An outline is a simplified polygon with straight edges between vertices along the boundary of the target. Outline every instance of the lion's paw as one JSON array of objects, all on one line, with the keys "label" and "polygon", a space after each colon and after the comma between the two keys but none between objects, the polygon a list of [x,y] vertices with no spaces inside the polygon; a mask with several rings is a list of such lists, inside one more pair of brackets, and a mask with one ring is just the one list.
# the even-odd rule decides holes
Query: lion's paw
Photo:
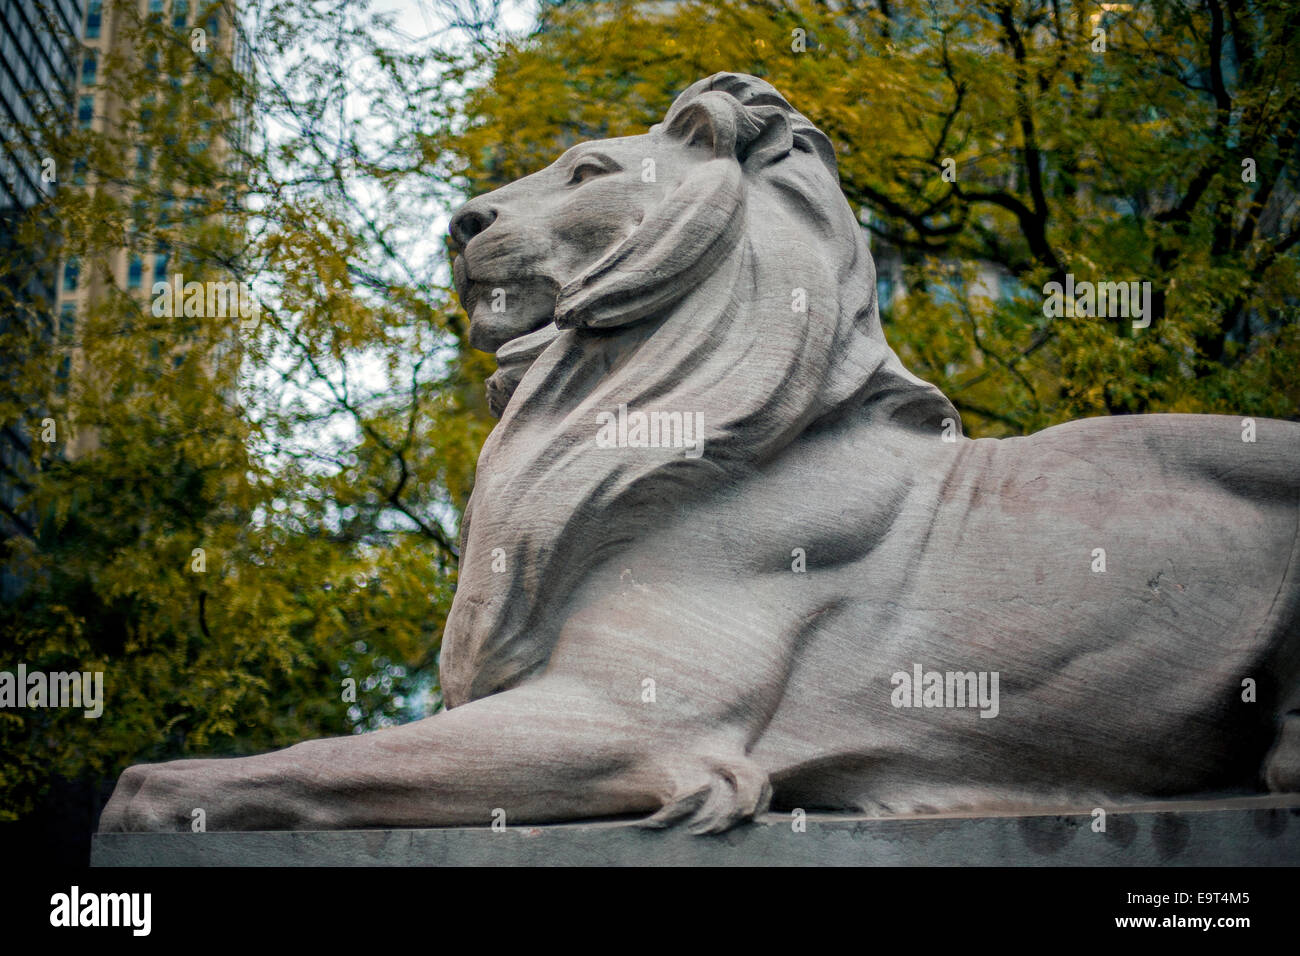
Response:
[{"label": "lion's paw", "polygon": [[129,767],[122,775],[100,818],[99,831],[103,833],[114,832],[173,832],[188,829],[189,819],[187,807],[183,812],[175,799],[178,795],[176,784],[179,777],[172,768],[178,761],[171,764],[136,765]]},{"label": "lion's paw", "polygon": [[722,760],[708,759],[673,768],[673,788],[661,809],[641,825],[652,828],[663,828],[682,823],[694,834],[720,833],[767,810],[771,798],[771,788],[768,776],[756,763],[744,758]]}]

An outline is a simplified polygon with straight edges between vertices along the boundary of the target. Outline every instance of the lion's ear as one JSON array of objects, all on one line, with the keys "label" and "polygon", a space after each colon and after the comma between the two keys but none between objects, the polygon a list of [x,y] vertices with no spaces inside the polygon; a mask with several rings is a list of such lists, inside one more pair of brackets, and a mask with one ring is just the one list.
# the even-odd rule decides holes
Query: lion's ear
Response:
[{"label": "lion's ear", "polygon": [[666,119],[666,133],[689,147],[702,147],[710,150],[715,158],[732,157],[750,169],[761,167],[788,154],[793,147],[793,134],[787,110],[781,105],[758,102],[748,107],[727,92],[711,91],[698,95]]},{"label": "lion's ear", "polygon": [[738,157],[738,145],[748,141],[757,133],[757,127],[746,115],[746,111],[734,97],[722,92],[705,92],[685,105],[677,112],[666,119],[666,134],[688,147],[701,147],[709,150],[715,158]]},{"label": "lion's ear", "polygon": [[636,322],[674,303],[717,267],[720,260],[736,242],[743,227],[743,192],[741,167],[732,156],[704,161],[623,242],[586,272],[561,289],[555,309],[555,325],[561,329],[576,327],[609,328]]}]

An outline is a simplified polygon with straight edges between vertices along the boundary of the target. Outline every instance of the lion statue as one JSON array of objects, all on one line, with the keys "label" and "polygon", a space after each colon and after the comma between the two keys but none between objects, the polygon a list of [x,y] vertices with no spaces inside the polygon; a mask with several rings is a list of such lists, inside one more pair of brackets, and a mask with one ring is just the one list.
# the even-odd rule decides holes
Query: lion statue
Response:
[{"label": "lion statue", "polygon": [[831,142],[764,80],[724,72],[690,86],[647,134],[576,145],[548,168],[467,203],[451,220],[456,288],[471,319],[471,343],[498,356],[488,395],[501,421],[486,441],[462,529],[462,565],[440,659],[446,712],[370,735],[311,741],[269,755],[129,767],[102,817],[101,830],[187,829],[195,806],[215,829],[384,827],[536,822],[639,815],[650,825],[719,832],[773,806],[871,814],[1048,812],[1171,797],[1300,790],[1300,424],[1260,419],[1247,439],[1238,418],[1163,414],[1077,421],[1024,438],[968,440],[949,400],[906,370],[881,333],[874,268],[862,230],[840,190]]}]

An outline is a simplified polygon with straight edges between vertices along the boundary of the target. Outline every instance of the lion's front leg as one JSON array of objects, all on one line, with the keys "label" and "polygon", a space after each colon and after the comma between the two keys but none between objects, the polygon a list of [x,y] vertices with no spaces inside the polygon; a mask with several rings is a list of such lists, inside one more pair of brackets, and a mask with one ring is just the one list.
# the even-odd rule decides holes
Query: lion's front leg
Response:
[{"label": "lion's front leg", "polygon": [[100,819],[100,832],[140,831],[180,831],[212,829],[243,830],[329,828],[323,803],[305,797],[295,782],[293,752],[297,747],[283,751],[247,758],[178,760],[160,764],[131,766],[123,773]]},{"label": "lion's front leg", "polygon": [[545,822],[668,810],[661,822],[688,816],[699,829],[717,829],[739,821],[766,803],[766,777],[724,742],[695,750],[636,719],[635,714],[563,681],[546,679],[401,727],[358,736],[311,741],[258,757],[221,760],[191,760],[132,768],[124,773],[101,821],[101,831],[189,830],[201,809],[207,830],[312,829],[489,824],[503,815],[506,822]]}]

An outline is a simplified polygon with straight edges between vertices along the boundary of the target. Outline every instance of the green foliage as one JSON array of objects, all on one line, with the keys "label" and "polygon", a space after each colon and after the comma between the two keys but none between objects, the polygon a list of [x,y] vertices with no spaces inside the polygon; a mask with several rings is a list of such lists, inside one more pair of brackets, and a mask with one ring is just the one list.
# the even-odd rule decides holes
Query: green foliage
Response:
[{"label": "green foliage", "polygon": [[[661,118],[675,95],[691,82],[718,71],[748,72],[768,79],[834,140],[844,192],[872,229],[901,259],[908,294],[886,311],[887,334],[907,365],[954,398],[972,434],[1022,434],[1070,419],[1108,413],[1171,411],[1290,417],[1300,414],[1296,314],[1300,288],[1297,156],[1300,109],[1297,7],[1277,2],[1141,3],[1104,12],[1094,3],[997,2],[775,3],[725,2],[561,4],[549,11],[544,30],[469,68],[492,73],[467,101],[465,124],[437,142],[475,191],[535,171],[577,140],[642,132]],[[1150,281],[1155,302],[1151,328],[1134,330],[1129,319],[1045,319],[1041,289],[1071,272],[1080,281]],[[978,261],[1005,281],[982,287],[968,266]],[[1242,181],[1245,158],[1257,164],[1254,182]],[[1096,51],[1097,28],[1105,30],[1105,52]]]},{"label": "green foliage", "polygon": [[[0,818],[23,814],[50,775],[111,778],[130,762],[197,754],[244,754],[327,734],[357,732],[424,715],[439,705],[436,653],[455,582],[457,520],[471,487],[478,448],[490,425],[482,386],[492,362],[465,346],[466,324],[425,259],[444,256],[422,223],[398,221],[448,201],[413,144],[444,111],[429,75],[437,56],[392,52],[410,40],[358,4],[341,13],[286,3],[266,4],[250,38],[258,69],[241,69],[231,58],[229,22],[207,51],[193,51],[189,32],[121,8],[130,52],[101,58],[96,127],[61,130],[49,115],[31,131],[62,171],[77,171],[49,203],[29,213],[7,264],[0,343],[8,484],[18,499],[7,511],[3,558],[13,592],[0,610],[0,669],[104,671],[104,716],[87,720],[79,710],[25,708],[0,710]],[[247,281],[261,315],[154,315],[153,264],[160,250],[185,282]],[[54,304],[32,297],[23,272],[49,232],[58,237],[47,266],[72,256],[91,298],[73,323],[58,324]],[[132,289],[126,263],[139,255],[144,279]],[[46,419],[55,423],[55,441],[41,440]]]}]

